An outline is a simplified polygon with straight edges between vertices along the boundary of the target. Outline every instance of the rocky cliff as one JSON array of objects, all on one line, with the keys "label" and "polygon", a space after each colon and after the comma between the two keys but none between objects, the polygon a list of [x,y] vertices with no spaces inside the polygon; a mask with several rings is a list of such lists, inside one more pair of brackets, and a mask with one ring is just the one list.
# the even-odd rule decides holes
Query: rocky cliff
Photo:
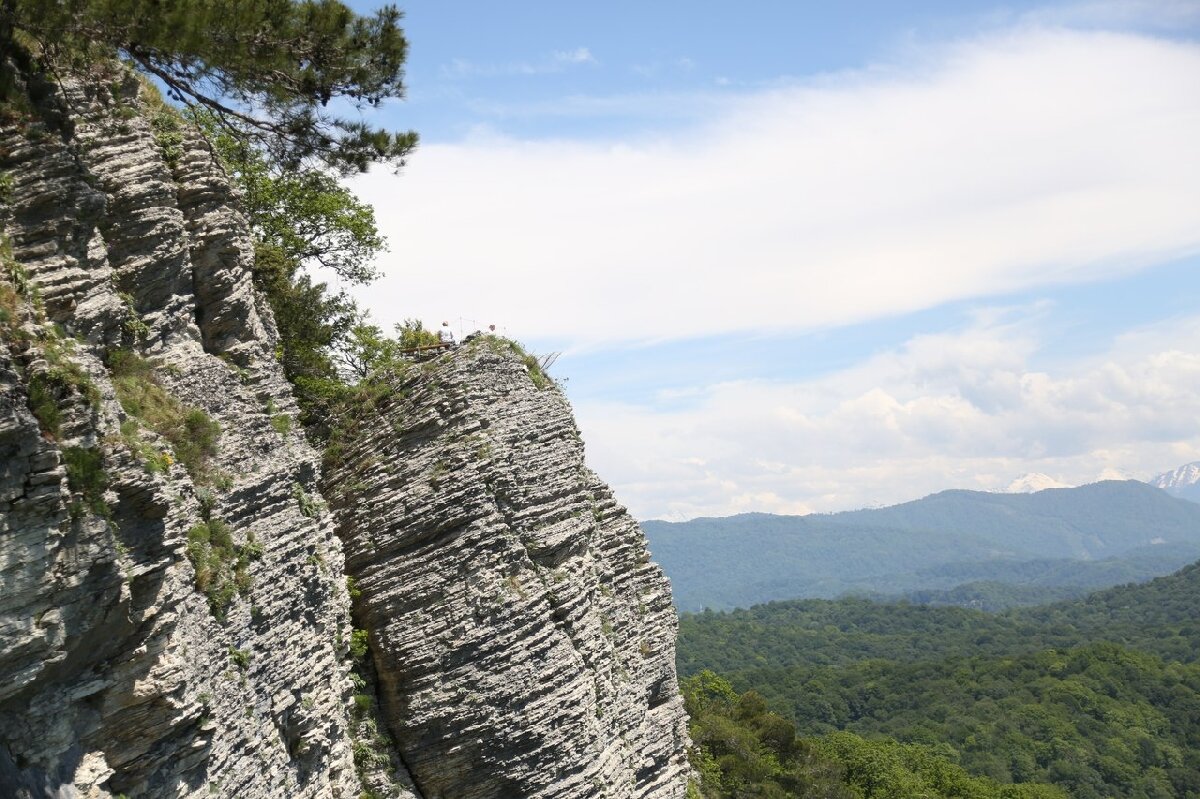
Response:
[{"label": "rocky cliff", "polygon": [[[566,401],[552,386],[537,387],[521,357],[497,340],[459,351],[401,378],[324,484],[318,459],[294,424],[296,406],[275,356],[274,322],[251,281],[252,244],[230,188],[203,141],[154,108],[135,77],[116,67],[65,85],[30,79],[25,103],[0,117],[0,796],[103,796],[354,797],[683,796],[686,786],[684,719],[673,670],[674,621],[667,583],[648,558],[638,528],[587,469]],[[371,647],[349,655],[363,635],[352,630],[346,573],[356,578],[355,617]]]},{"label": "rocky cliff", "polygon": [[616,503],[610,490],[583,464],[583,445],[565,399],[537,365],[502,339],[485,337],[413,371],[385,397],[327,481],[350,573],[356,581],[355,615],[369,631],[385,716],[417,786],[429,797],[673,797],[686,792],[686,730],[674,667],[675,616],[666,579],[649,557],[639,525]]}]

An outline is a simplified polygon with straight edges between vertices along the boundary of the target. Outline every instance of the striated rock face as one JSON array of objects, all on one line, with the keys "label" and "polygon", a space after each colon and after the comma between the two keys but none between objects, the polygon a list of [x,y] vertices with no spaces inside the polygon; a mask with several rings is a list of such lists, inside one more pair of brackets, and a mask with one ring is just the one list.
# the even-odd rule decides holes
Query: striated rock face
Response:
[{"label": "striated rock face", "polygon": [[[115,70],[87,85],[74,84],[23,118],[9,118],[0,129],[0,170],[6,183],[0,219],[6,255],[0,285],[0,560],[0,797],[97,796],[357,797],[360,791],[348,734],[350,685],[344,657],[350,627],[340,548],[327,513],[304,513],[299,492],[315,492],[318,470],[314,454],[296,431],[278,432],[269,419],[296,412],[290,391],[272,354],[271,321],[259,312],[249,272],[252,253],[244,222],[233,208],[228,184],[200,142],[185,138],[169,164],[144,115],[136,79]],[[152,358],[151,380],[188,410],[201,410],[222,427],[216,451],[199,479],[163,454],[172,448],[121,408],[108,367],[114,347]],[[224,619],[215,618],[187,553],[189,530],[207,519],[226,523],[239,552],[252,553]],[[102,494],[90,499],[68,480],[69,458],[95,459]],[[30,412],[49,385],[56,430]],[[161,458],[159,469],[148,467],[148,452]]]},{"label": "striated rock face", "polygon": [[356,620],[369,631],[386,719],[414,782],[425,799],[471,799],[477,797],[682,797],[687,783],[685,718],[674,669],[675,620],[667,579],[649,558],[641,530],[584,462],[583,446],[565,398],[501,339],[485,338],[410,371],[386,398],[326,481],[351,575],[357,580]]},{"label": "striated rock face", "polygon": [[[30,79],[24,109],[0,108],[0,798],[159,797],[466,799],[474,797],[683,797],[687,786],[685,718],[674,675],[675,620],[668,583],[649,558],[639,528],[583,463],[582,445],[565,399],[501,339],[486,339],[412,370],[381,403],[325,481],[334,513],[322,498],[320,464],[294,423],[296,404],[275,357],[275,325],[250,276],[254,250],[231,188],[201,139],[169,125],[129,72],[99,68],[88,79],[59,85]],[[351,675],[352,630],[346,574],[357,579],[355,618],[369,633],[371,652]]]}]

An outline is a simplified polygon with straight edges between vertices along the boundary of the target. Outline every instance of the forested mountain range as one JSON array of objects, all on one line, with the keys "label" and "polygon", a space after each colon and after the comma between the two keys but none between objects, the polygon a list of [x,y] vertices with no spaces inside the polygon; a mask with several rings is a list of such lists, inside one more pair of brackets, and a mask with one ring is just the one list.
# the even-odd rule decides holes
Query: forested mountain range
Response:
[{"label": "forested mountain range", "polygon": [[992,614],[962,608],[876,603],[859,598],[778,602],[733,612],[684,615],[681,621],[678,655],[681,675],[713,669],[729,677],[735,689],[751,692],[794,723],[804,740],[823,741],[833,732],[932,746],[970,773],[1003,784],[1054,784],[1073,797],[1199,797],[1200,789],[1200,569],[1200,562],[1165,578],[1101,591],[1082,599]]},{"label": "forested mountain range", "polygon": [[[1031,602],[1084,590],[1163,575],[1200,557],[1200,506],[1170,496],[1157,488],[1135,481],[1108,481],[1074,488],[1050,489],[1029,495],[952,490],[891,507],[821,515],[795,516],[752,514],[678,522],[643,521],[653,554],[672,580],[677,607],[682,611],[743,607],[778,599],[840,596],[849,593],[897,595],[909,592],[949,590],[966,583],[988,582],[1023,587]],[[1029,593],[1032,586],[1051,590]]]},{"label": "forested mountain range", "polygon": [[1109,641],[1189,664],[1200,656],[1200,562],[1144,584],[1117,586],[1076,600],[993,613],[958,607],[933,607],[908,602],[880,603],[861,598],[780,601],[732,611],[681,614],[678,656],[681,673],[690,674],[706,668],[728,673],[767,662],[779,665],[847,665],[867,660],[909,661],[973,655],[998,655],[1067,647],[1098,640]]}]

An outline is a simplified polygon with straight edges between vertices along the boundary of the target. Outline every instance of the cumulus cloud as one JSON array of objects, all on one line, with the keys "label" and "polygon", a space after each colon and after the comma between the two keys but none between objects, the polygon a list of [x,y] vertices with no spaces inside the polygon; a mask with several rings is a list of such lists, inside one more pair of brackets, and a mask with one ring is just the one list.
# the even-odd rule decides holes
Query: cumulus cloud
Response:
[{"label": "cumulus cloud", "polygon": [[[535,343],[636,352],[628,345],[724,334],[797,335],[938,306],[948,302],[1112,278],[1200,252],[1200,91],[1200,45],[1167,37],[1062,28],[1062,19],[1025,20],[1018,28],[909,54],[911,61],[771,88],[664,97],[572,98],[560,108],[583,119],[642,108],[702,108],[705,122],[635,139],[515,140],[495,132],[421,148],[400,179],[379,172],[359,179],[355,190],[375,207],[392,247],[387,277],[362,295],[379,321],[465,319]],[[792,513],[835,510],[910,499],[951,486],[1000,490],[1031,471],[1072,485],[1115,474],[1144,477],[1200,457],[1200,318],[1121,336],[1102,356],[1068,363],[1050,359],[1038,311],[982,311],[966,329],[921,335],[842,371],[812,379],[715,383],[638,402],[577,402],[591,463],[639,517],[681,518],[759,510]],[[1094,2],[1074,6],[1072,20],[1093,28],[1125,14],[1138,3]],[[550,58],[556,69],[588,60]]]},{"label": "cumulus cloud", "polygon": [[791,382],[745,381],[707,385],[685,409],[665,404],[580,403],[577,409],[593,467],[614,484],[618,494],[640,518],[685,518],[759,510],[786,513],[839,510],[907,500],[950,487],[1000,491],[1020,475],[1038,471],[1070,485],[1115,477],[1144,479],[1200,455],[1200,317],[1173,321],[1122,335],[1106,353],[1080,362],[1035,368],[1042,341],[1036,314],[1006,321],[982,317],[964,331],[916,336],[899,347],[844,370],[812,380]]},{"label": "cumulus cloud", "polygon": [[493,136],[421,148],[401,179],[382,172],[362,178],[354,188],[375,206],[392,246],[387,277],[364,297],[385,324],[414,314],[430,319],[457,317],[497,322],[519,337],[595,345],[627,339],[655,340],[746,330],[791,331],[822,328],[1040,285],[1105,278],[1200,250],[1200,163],[1194,145],[1200,138],[1200,46],[1150,36],[1030,27],[938,48],[915,62],[731,97],[701,127],[632,141],[519,141]]}]

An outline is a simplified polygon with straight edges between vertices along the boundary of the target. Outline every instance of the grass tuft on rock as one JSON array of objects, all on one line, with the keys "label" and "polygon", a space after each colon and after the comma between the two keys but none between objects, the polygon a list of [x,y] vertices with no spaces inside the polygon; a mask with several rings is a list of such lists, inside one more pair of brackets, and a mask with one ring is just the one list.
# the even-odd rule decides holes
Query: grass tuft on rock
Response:
[{"label": "grass tuft on rock", "polygon": [[218,519],[211,519],[193,526],[189,532],[186,553],[195,571],[195,587],[206,595],[212,614],[219,620],[224,619],[230,604],[236,595],[247,595],[252,585],[252,579],[249,573],[249,564],[262,556],[263,550],[252,532],[248,534],[246,544],[241,546],[235,544],[232,531],[228,524]]},{"label": "grass tuft on rock", "polygon": [[125,412],[147,428],[162,436],[170,445],[176,460],[183,465],[196,484],[210,484],[216,482],[220,477],[210,461],[217,452],[221,426],[201,409],[185,406],[166,392],[159,382],[152,363],[127,350],[111,350],[108,355],[109,365],[118,399]]},{"label": "grass tuft on rock", "polygon": [[66,467],[68,484],[72,492],[81,495],[82,501],[71,507],[72,517],[79,517],[85,509],[98,517],[110,518],[111,512],[104,497],[108,481],[107,473],[103,470],[103,453],[99,448],[64,447],[61,452]]}]

